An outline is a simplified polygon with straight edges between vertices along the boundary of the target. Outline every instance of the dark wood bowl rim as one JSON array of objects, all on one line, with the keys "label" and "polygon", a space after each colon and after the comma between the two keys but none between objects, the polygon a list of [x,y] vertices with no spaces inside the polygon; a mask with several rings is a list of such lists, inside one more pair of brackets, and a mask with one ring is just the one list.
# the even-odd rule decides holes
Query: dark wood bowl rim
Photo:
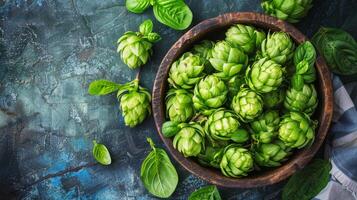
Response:
[{"label": "dark wood bowl rim", "polygon": [[237,23],[250,24],[254,26],[263,27],[267,29],[280,30],[288,33],[298,44],[309,39],[289,23],[277,19],[273,17],[262,14],[250,12],[236,12],[223,14],[217,17],[205,20],[193,27],[187,32],[172,46],[163,59],[157,73],[154,83],[152,105],[155,123],[158,133],[165,144],[168,150],[177,162],[181,164],[188,171],[206,181],[212,184],[225,187],[242,188],[249,188],[273,184],[283,180],[290,176],[296,171],[304,167],[314,156],[322,144],[327,134],[332,117],[333,105],[333,98],[332,85],[329,71],[323,59],[319,56],[316,62],[320,92],[322,95],[320,102],[322,111],[319,117],[319,126],[314,143],[310,147],[299,151],[288,161],[281,166],[258,175],[251,175],[239,179],[226,177],[222,175],[219,171],[201,166],[193,160],[186,158],[172,146],[172,139],[165,138],[161,132],[161,128],[162,124],[165,120],[165,113],[164,99],[168,73],[171,63],[182,54],[188,46],[202,38],[206,33],[232,25]]}]

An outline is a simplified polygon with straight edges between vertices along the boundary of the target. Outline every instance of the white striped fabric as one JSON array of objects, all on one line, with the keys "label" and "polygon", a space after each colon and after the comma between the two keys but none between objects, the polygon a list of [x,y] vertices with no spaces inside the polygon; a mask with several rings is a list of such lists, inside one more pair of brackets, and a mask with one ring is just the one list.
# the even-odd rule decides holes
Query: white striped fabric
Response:
[{"label": "white striped fabric", "polygon": [[347,91],[338,76],[334,75],[333,77],[334,95],[334,112],[333,123],[330,130],[330,142],[327,143],[326,147],[326,151],[332,165],[331,175],[331,179],[328,185],[313,199],[320,200],[357,200],[357,113],[354,100],[357,100],[357,98],[351,98],[349,92],[356,91],[357,83],[354,83],[355,88],[353,88],[351,83],[349,83],[349,87]]}]

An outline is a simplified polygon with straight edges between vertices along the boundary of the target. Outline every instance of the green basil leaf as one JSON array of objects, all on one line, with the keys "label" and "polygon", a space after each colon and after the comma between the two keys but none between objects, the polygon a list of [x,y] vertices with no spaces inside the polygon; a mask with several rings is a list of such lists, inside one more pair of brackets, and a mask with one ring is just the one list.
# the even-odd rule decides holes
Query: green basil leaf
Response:
[{"label": "green basil leaf", "polygon": [[92,152],[94,157],[99,163],[103,165],[107,165],[111,164],[111,157],[109,152],[105,145],[97,143],[94,139],[93,142],[93,150]]},{"label": "green basil leaf", "polygon": [[178,176],[177,172],[175,168],[171,162],[165,150],[158,148],[156,148],[151,138],[147,138],[152,150],[142,163],[141,168],[141,179],[146,189],[153,195],[162,198],[166,198],[170,197],[175,190],[177,186],[178,182]]},{"label": "green basil leaf", "polygon": [[314,47],[311,42],[307,41],[299,45],[295,51],[294,56],[294,62],[295,66],[299,65],[297,64],[304,60],[308,62],[310,66],[311,65],[315,65],[314,64],[316,60],[316,52]]},{"label": "green basil leaf", "polygon": [[151,42],[153,43],[158,41],[161,40],[161,36],[157,33],[151,32],[153,33],[149,33],[146,38]]},{"label": "green basil leaf", "polygon": [[330,171],[332,167],[328,160],[316,159],[312,163],[308,165],[303,169],[297,172],[289,179],[288,183],[284,186],[282,194],[282,200],[309,200],[316,196],[327,184],[330,178]]},{"label": "green basil leaf", "polygon": [[93,81],[89,86],[89,87],[88,91],[90,95],[105,95],[116,91],[120,89],[121,85],[107,80],[95,80],[97,81]]},{"label": "green basil leaf", "polygon": [[149,19],[145,20],[139,27],[139,32],[143,34],[143,35],[147,35],[153,31],[153,22]]},{"label": "green basil leaf", "polygon": [[150,0],[126,0],[126,6],[127,10],[129,10],[131,12],[138,14],[143,13],[150,5]]},{"label": "green basil leaf", "polygon": [[331,28],[325,28],[323,27],[313,36],[312,41],[313,43],[325,59],[330,69],[335,73],[345,75],[352,75],[357,73],[357,43],[353,37],[348,33],[343,30],[339,29]]},{"label": "green basil leaf", "polygon": [[190,194],[188,200],[221,200],[221,197],[218,190],[216,186],[212,185],[210,186],[206,186],[199,189]]},{"label": "green basil leaf", "polygon": [[189,27],[192,21],[192,13],[189,7],[187,6],[183,0],[155,0],[153,3],[153,8],[154,14],[157,20],[162,23],[176,30],[183,30]]},{"label": "green basil leaf", "polygon": [[172,137],[176,135],[179,131],[180,129],[179,124],[178,122],[168,121],[164,123],[163,122],[162,128],[162,132],[165,137]]},{"label": "green basil leaf", "polygon": [[291,80],[292,87],[296,90],[300,91],[303,87],[304,85],[304,81],[303,77],[299,74],[294,74],[294,75]]},{"label": "green basil leaf", "polygon": [[308,62],[309,61],[303,60],[299,62],[296,66],[296,72],[297,74],[302,75],[304,74],[309,70],[310,66]]}]

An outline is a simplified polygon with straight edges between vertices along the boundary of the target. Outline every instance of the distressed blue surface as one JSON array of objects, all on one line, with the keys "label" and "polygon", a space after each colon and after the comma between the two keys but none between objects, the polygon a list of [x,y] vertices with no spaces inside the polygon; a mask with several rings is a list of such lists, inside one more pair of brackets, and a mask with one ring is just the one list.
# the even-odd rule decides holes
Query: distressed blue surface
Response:
[{"label": "distressed blue surface", "polygon": [[[154,19],[150,9],[140,16],[126,11],[123,0],[80,0],[17,0],[0,2],[0,185],[0,196],[6,199],[14,198],[23,199],[135,199],[143,200],[154,199],[144,188],[139,177],[140,165],[149,150],[145,137],[152,137],[159,147],[163,146],[156,133],[152,117],[136,128],[126,128],[119,114],[118,105],[114,96],[100,97],[89,96],[86,91],[89,83],[94,79],[104,78],[119,82],[125,82],[134,78],[136,71],[129,70],[120,60],[115,47],[116,40],[127,30],[136,30],[141,21],[148,18]],[[297,25],[302,32],[310,36],[322,25],[343,28],[357,37],[357,30],[353,25],[357,24],[356,8],[356,0],[315,0],[315,6],[304,20]],[[217,16],[222,13],[237,11],[261,11],[258,0],[192,0],[187,2],[194,12],[194,24],[204,19]],[[162,35],[163,40],[155,45],[153,58],[143,69],[143,85],[151,89],[159,63],[169,48],[183,33],[168,28],[154,21],[154,30]],[[219,188],[224,199],[278,199],[283,183],[276,185],[248,190]],[[186,199],[190,192],[207,183],[190,174],[174,162],[180,174],[180,184],[171,199]],[[92,143],[93,139],[106,144],[111,152],[114,164],[104,167],[95,163],[91,155]]]}]

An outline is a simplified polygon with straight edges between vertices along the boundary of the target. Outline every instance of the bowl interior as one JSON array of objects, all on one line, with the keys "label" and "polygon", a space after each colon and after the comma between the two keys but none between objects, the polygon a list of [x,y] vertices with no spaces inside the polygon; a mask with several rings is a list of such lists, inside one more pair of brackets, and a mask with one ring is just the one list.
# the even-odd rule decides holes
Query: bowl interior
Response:
[{"label": "bowl interior", "polygon": [[160,135],[166,146],[174,158],[185,168],[192,173],[204,179],[210,183],[226,187],[238,187],[243,188],[254,187],[272,184],[280,181],[286,178],[309,162],[322,144],[332,117],[332,95],[327,94],[332,92],[331,82],[328,71],[322,59],[320,57],[316,63],[318,81],[316,81],[316,85],[319,101],[319,105],[312,119],[318,119],[319,123],[319,127],[316,131],[316,138],[312,146],[300,150],[296,150],[289,160],[283,163],[280,167],[255,171],[247,176],[239,179],[226,177],[217,169],[204,167],[198,164],[196,160],[191,158],[186,158],[172,146],[172,140],[164,137],[161,132],[161,126],[165,119],[165,104],[164,100],[168,85],[167,81],[169,68],[173,62],[185,52],[190,50],[193,45],[205,39],[212,40],[220,40],[224,39],[224,32],[232,25],[238,23],[255,26],[265,31],[283,31],[288,33],[297,44],[307,40],[307,38],[294,27],[280,20],[265,15],[254,13],[229,13],[202,22],[194,27],[180,38],[169,51],[163,60],[161,64],[155,80],[153,92],[153,110],[156,126]]}]

